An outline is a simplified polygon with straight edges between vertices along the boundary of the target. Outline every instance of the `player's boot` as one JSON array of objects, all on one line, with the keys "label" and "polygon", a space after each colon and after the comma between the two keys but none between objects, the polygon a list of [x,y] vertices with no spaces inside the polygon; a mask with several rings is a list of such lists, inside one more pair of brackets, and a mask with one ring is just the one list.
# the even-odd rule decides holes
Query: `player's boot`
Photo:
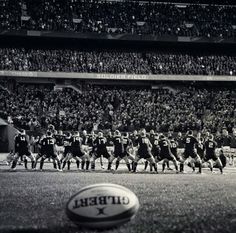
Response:
[{"label": "player's boot", "polygon": [[170,168],[169,162],[166,162],[167,168],[167,170],[172,170],[174,169]]},{"label": "player's boot", "polygon": [[148,161],[145,161],[144,171],[146,171],[148,165]]},{"label": "player's boot", "polygon": [[81,164],[81,168],[84,172],[85,168],[84,169],[85,166],[85,162],[86,161],[82,160]]},{"label": "player's boot", "polygon": [[117,170],[119,166],[120,162],[118,159],[116,162],[115,170]]},{"label": "player's boot", "polygon": [[126,164],[129,172],[131,172],[131,167],[129,163]]},{"label": "player's boot", "polygon": [[62,169],[63,171],[65,167],[67,162],[65,160],[62,164]]},{"label": "player's boot", "polygon": [[162,173],[165,173],[165,166],[166,166],[165,162],[163,162],[162,167]]},{"label": "player's boot", "polygon": [[112,162],[108,162],[108,168],[107,169],[108,171],[111,170]]},{"label": "player's boot", "polygon": [[137,165],[138,163],[137,162],[133,162],[133,168],[132,172],[135,173],[137,169]]},{"label": "player's boot", "polygon": [[44,162],[43,158],[40,162],[40,171],[44,170],[43,169]]},{"label": "player's boot", "polygon": [[90,170],[89,169],[90,161],[86,161],[86,171]]},{"label": "player's boot", "polygon": [[78,160],[76,161],[77,169],[79,170],[80,165],[80,161]]},{"label": "player's boot", "polygon": [[95,171],[95,162],[93,162],[95,161],[91,162],[91,170],[94,171]]},{"label": "player's boot", "polygon": [[68,172],[70,169],[71,162],[69,161],[67,162],[67,166]]},{"label": "player's boot", "polygon": [[157,164],[155,163],[153,163],[151,164],[157,174],[158,174],[157,168]]}]

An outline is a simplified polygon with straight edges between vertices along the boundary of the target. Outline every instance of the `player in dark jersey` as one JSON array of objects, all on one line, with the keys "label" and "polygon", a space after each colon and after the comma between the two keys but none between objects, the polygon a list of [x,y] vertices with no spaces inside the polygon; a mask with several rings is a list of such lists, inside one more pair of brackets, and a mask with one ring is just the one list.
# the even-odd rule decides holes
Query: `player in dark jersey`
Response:
[{"label": "player in dark jersey", "polygon": [[150,130],[150,132],[148,136],[149,139],[152,145],[154,144],[155,138],[155,134],[154,130]]},{"label": "player in dark jersey", "polygon": [[181,132],[178,132],[176,139],[176,141],[178,144],[178,148],[183,149],[184,147],[184,139]]},{"label": "player in dark jersey", "polygon": [[160,157],[159,158],[160,154],[160,150],[159,141],[159,136],[156,132],[153,143],[152,144],[152,153],[156,162],[159,161]]},{"label": "player in dark jersey", "polygon": [[[72,153],[71,143],[72,145],[72,134],[69,132],[68,131],[65,135],[63,142],[64,150],[64,151],[60,160],[61,163],[64,164],[64,161],[67,160],[67,165],[69,171],[70,169],[70,164],[71,164],[70,160],[65,159],[69,157],[68,156]],[[78,164],[77,165],[78,167]]]},{"label": "player in dark jersey", "polygon": [[12,162],[11,169],[15,171],[18,160],[21,156],[23,156],[24,166],[25,164],[25,169],[29,169],[27,167],[27,157],[30,158],[32,165],[32,170],[34,167],[35,159],[29,149],[29,142],[27,136],[25,132],[25,130],[20,130],[19,134],[15,137],[15,149],[14,154],[15,152],[14,161]]},{"label": "player in dark jersey", "polygon": [[221,148],[222,146],[222,136],[220,132],[221,131],[217,131],[215,137],[215,139],[213,140],[215,140],[217,144],[217,148]]},{"label": "player in dark jersey", "polygon": [[116,157],[116,165],[115,170],[117,170],[119,166],[121,160],[124,159],[126,163],[128,170],[131,171],[131,169],[128,157],[129,155],[128,151],[128,147],[132,144],[131,140],[128,138],[128,134],[126,132],[125,136],[122,136],[118,129],[117,131],[116,129],[115,134],[113,139],[114,147],[114,160]]},{"label": "player in dark jersey", "polygon": [[[70,152],[68,152],[65,159],[64,158],[62,169],[64,169],[66,165],[66,163],[72,159],[72,158],[76,160],[77,167],[79,170],[80,160],[82,160],[82,170],[84,170],[85,163],[86,165],[86,170],[88,170],[89,166],[89,159],[87,153],[86,154],[82,147],[83,140],[80,136],[79,132],[75,132],[73,136],[71,137]],[[70,166],[69,165],[68,170],[70,170]]]},{"label": "player in dark jersey", "polygon": [[[172,153],[171,150],[171,144],[169,140],[163,135],[161,135],[159,139],[159,143],[160,151],[159,156],[160,160],[163,160],[162,167],[162,172],[166,172],[165,171],[166,162],[171,161],[172,161],[175,167],[177,174],[178,172],[178,166],[176,158]],[[176,143],[175,146],[177,147]]]},{"label": "player in dark jersey", "polygon": [[64,142],[65,134],[64,136],[63,131],[59,130],[61,131],[57,131],[59,132],[55,134],[54,137],[56,141],[56,149],[57,153],[59,156],[63,154],[64,152]]},{"label": "player in dark jersey", "polygon": [[153,166],[156,173],[157,173],[157,164],[156,164],[153,156],[151,152],[152,148],[152,145],[150,141],[146,135],[146,130],[142,130],[141,133],[140,137],[138,139],[138,149],[137,154],[134,161],[133,172],[136,172],[138,162],[140,159],[144,159],[150,162],[151,166]]},{"label": "player in dark jersey", "polygon": [[56,153],[56,147],[55,149],[56,143],[56,142],[52,135],[51,131],[47,131],[46,136],[41,141],[41,151],[42,155],[40,163],[40,170],[44,169],[43,168],[44,162],[44,160],[48,158],[52,158],[53,160],[53,161],[57,162],[58,168],[59,171],[63,171],[61,169],[61,163]]},{"label": "player in dark jersey", "polygon": [[94,132],[92,130],[91,134],[88,134],[87,144],[89,148],[93,148],[95,139],[96,139],[96,136]]},{"label": "player in dark jersey", "polygon": [[113,142],[114,148],[114,158],[112,158],[112,162],[115,158],[116,160],[120,155],[124,153],[124,146],[122,142],[122,138],[121,134],[119,130],[116,130],[114,134]]},{"label": "player in dark jersey", "polygon": [[[204,157],[205,148],[204,139],[201,137],[200,137],[197,144],[196,145],[196,149],[197,153],[200,157],[202,160]],[[207,141],[209,137],[208,135],[207,139]]]},{"label": "player in dark jersey", "polygon": [[[131,164],[131,168],[133,168],[134,158],[133,154],[132,156],[133,150],[133,145],[132,141],[129,137],[129,133],[127,132],[126,131],[123,135],[122,139],[124,146],[124,153],[125,155],[123,156],[127,156],[128,159],[132,161]],[[126,165],[128,163],[127,161]]]},{"label": "player in dark jersey", "polygon": [[171,136],[168,138],[170,142],[170,148],[171,152],[175,157],[178,162],[180,159],[180,158],[178,154],[178,144],[177,140],[174,139],[173,136]]},{"label": "player in dark jersey", "polygon": [[137,131],[135,129],[133,133],[133,134],[130,135],[130,138],[134,147],[137,147],[138,145],[138,140],[139,136]]},{"label": "player in dark jersey", "polygon": [[205,161],[209,163],[209,166],[212,173],[213,171],[213,162],[215,162],[219,168],[222,175],[223,173],[223,167],[222,163],[220,159],[216,154],[217,143],[214,140],[214,136],[211,134],[210,134],[208,139],[205,143],[206,152],[205,155]]},{"label": "player in dark jersey", "polygon": [[[155,137],[150,137],[153,139],[151,140],[150,141],[152,145],[152,155],[153,155],[156,162],[158,161],[158,157],[160,152],[160,148],[158,144],[158,140],[159,140],[158,134],[154,132],[154,136]],[[149,163],[148,161],[145,161],[144,171],[146,171],[147,167]],[[152,167],[150,164],[150,170],[152,173]],[[153,133],[151,130],[150,133],[150,134]]]},{"label": "player in dark jersey", "polygon": [[106,139],[106,146],[109,147],[113,147],[113,136],[111,131],[109,131],[107,136]]},{"label": "player in dark jersey", "polygon": [[94,152],[92,156],[91,169],[94,170],[95,170],[95,163],[96,159],[101,157],[102,156],[107,159],[108,159],[108,168],[106,169],[110,170],[111,168],[111,156],[108,152],[107,147],[107,141],[105,137],[104,137],[102,132],[99,132],[97,137],[94,142]]},{"label": "player in dark jersey", "polygon": [[193,136],[193,132],[191,130],[187,132],[187,135],[184,140],[184,145],[185,145],[183,158],[181,159],[180,168],[180,172],[184,172],[184,163],[188,158],[192,159],[190,161],[191,168],[192,166],[193,171],[195,171],[195,166],[196,164],[199,168],[199,172],[201,175],[202,167],[202,162],[200,157],[196,152],[196,144],[198,144],[198,140]]}]

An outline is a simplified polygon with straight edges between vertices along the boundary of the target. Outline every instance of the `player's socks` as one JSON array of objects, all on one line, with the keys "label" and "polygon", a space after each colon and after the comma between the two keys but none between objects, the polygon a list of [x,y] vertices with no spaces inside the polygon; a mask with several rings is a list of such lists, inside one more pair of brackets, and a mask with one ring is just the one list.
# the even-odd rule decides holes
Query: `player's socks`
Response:
[{"label": "player's socks", "polygon": [[34,162],[34,169],[36,169],[37,164],[37,160],[35,161]]},{"label": "player's socks", "polygon": [[61,164],[59,160],[58,159],[58,163],[57,166],[58,164],[58,169],[61,170]]},{"label": "player's socks", "polygon": [[57,165],[55,161],[53,161],[53,165],[54,169],[57,169]]},{"label": "player's socks", "polygon": [[181,163],[180,166],[180,172],[183,172],[184,170],[184,164]]},{"label": "player's socks", "polygon": [[164,162],[163,161],[162,168],[162,172],[166,171],[165,170],[166,163]]},{"label": "player's socks", "polygon": [[131,164],[131,169],[134,170],[134,163],[136,162],[132,161]]},{"label": "player's socks", "polygon": [[42,170],[43,169],[44,161],[45,160],[41,160],[40,163],[40,170]]},{"label": "player's socks", "polygon": [[174,164],[176,171],[178,171],[178,167],[177,163]]},{"label": "player's socks", "polygon": [[144,171],[145,170],[146,170],[148,165],[148,161],[145,161]]},{"label": "player's socks", "polygon": [[126,164],[129,171],[131,171],[131,168],[129,163]]},{"label": "player's socks", "polygon": [[223,168],[221,166],[219,169],[221,173],[222,175],[223,173]]},{"label": "player's socks", "polygon": [[83,171],[84,170],[85,162],[86,161],[82,161],[81,163],[81,167]]},{"label": "player's socks", "polygon": [[95,162],[92,162],[91,165],[91,169],[94,170],[95,170]]},{"label": "player's socks", "polygon": [[89,169],[90,161],[86,161],[86,170],[88,170]]},{"label": "player's socks", "polygon": [[12,163],[11,169],[14,169],[16,167],[17,163],[17,161],[15,159]]},{"label": "player's socks", "polygon": [[153,164],[150,163],[150,172],[154,171],[153,170],[152,167],[153,169]]},{"label": "player's socks", "polygon": [[27,162],[27,159],[24,159],[24,163],[25,169],[28,169],[27,164],[28,160]]},{"label": "player's socks", "polygon": [[31,168],[34,169],[34,165],[35,161],[31,161]]},{"label": "player's socks", "polygon": [[112,163],[110,162],[109,161],[107,170],[111,170]]},{"label": "player's socks", "polygon": [[169,162],[166,162],[167,168],[170,169],[170,167]]},{"label": "player's socks", "polygon": [[153,163],[152,166],[153,166],[156,173],[159,171],[157,171],[157,167],[156,163]]},{"label": "player's socks", "polygon": [[120,162],[120,160],[119,162],[117,159],[116,164],[115,170],[117,170],[119,166]]},{"label": "player's socks", "polygon": [[202,173],[202,163],[199,163],[199,173]]},{"label": "player's socks", "polygon": [[133,162],[133,172],[136,172],[138,162],[137,164],[137,162]]},{"label": "player's socks", "polygon": [[65,160],[62,165],[62,169],[64,169],[66,165],[67,162]]},{"label": "player's socks", "polygon": [[80,161],[78,160],[76,161],[77,169],[79,169],[80,163]]},{"label": "player's socks", "polygon": [[68,160],[67,165],[68,170],[70,170],[70,168],[71,162],[69,161]]}]

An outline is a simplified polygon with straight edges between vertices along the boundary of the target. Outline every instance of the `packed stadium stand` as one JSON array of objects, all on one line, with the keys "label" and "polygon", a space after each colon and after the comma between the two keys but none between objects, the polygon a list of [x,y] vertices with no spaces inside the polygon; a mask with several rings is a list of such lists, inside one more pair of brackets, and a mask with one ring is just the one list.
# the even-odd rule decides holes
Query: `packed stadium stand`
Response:
[{"label": "packed stadium stand", "polygon": [[[143,128],[156,130],[162,132],[186,132],[189,128],[198,131],[206,128],[214,133],[226,127],[230,133],[235,126],[234,118],[235,100],[233,82],[229,85],[219,83],[213,87],[209,82],[198,84],[193,79],[199,76],[202,81],[213,80],[217,77],[233,80],[236,74],[235,32],[236,28],[236,4],[232,1],[169,1],[103,1],[93,0],[89,1],[75,0],[62,1],[58,0],[29,0],[19,1],[0,0],[0,49],[1,99],[0,117],[17,127],[33,131],[47,128],[51,124],[62,130],[90,130],[108,129],[126,131]],[[162,83],[166,75],[173,80],[177,77],[184,77],[190,82],[168,83]],[[105,80],[101,81],[96,74],[104,74]],[[122,74],[128,75],[120,81]],[[118,76],[105,76],[110,74],[115,74]],[[74,75],[74,80],[68,73]]]},{"label": "packed stadium stand", "polygon": [[193,82],[191,86],[180,86],[179,88],[165,89],[161,88],[153,90],[142,88],[126,87],[105,87],[88,85],[84,87],[81,94],[71,89],[53,90],[52,86],[42,86],[21,84],[17,84],[13,92],[2,91],[0,97],[1,108],[0,117],[8,121],[8,123],[14,124],[18,127],[33,131],[42,128],[46,128],[52,124],[59,130],[81,130],[94,131],[106,129],[110,130],[132,131],[136,129],[146,128],[149,132],[152,128],[159,132],[166,132],[170,131],[179,132],[185,132],[190,129],[200,131],[205,128],[213,132],[221,131],[223,128],[227,128],[230,133],[235,126],[235,109],[236,101],[234,91],[220,87],[209,87],[203,88],[203,84],[197,87]]},{"label": "packed stadium stand", "polygon": [[231,6],[213,5],[169,4],[156,2],[122,1],[99,1],[95,0],[91,1],[72,0],[66,1],[33,0],[21,1],[9,1],[5,0],[1,2],[1,10],[0,14],[2,15],[1,24],[1,29],[14,29],[18,30],[22,29],[33,30],[62,31],[87,32],[104,33],[120,33],[143,34],[166,35],[191,36],[222,37],[235,37],[235,25],[236,6]]},{"label": "packed stadium stand", "polygon": [[62,49],[53,50],[43,49],[6,48],[0,49],[1,58],[0,59],[0,70],[7,70],[32,71],[41,71],[48,72],[52,71],[69,72],[96,73],[117,73],[140,74],[166,74],[199,75],[236,75],[236,56],[232,55],[197,55],[178,53],[176,54],[156,52],[131,52],[109,51],[85,51]]}]

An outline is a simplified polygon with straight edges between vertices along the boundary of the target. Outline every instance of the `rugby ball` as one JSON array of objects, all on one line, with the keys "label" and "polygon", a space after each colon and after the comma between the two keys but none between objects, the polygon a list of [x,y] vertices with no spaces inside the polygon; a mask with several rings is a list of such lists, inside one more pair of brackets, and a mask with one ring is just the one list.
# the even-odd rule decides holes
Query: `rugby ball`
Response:
[{"label": "rugby ball", "polygon": [[108,228],[116,227],[124,223],[130,221],[134,217],[137,212],[139,208],[139,201],[136,195],[130,190],[122,186],[114,184],[106,183],[102,183],[100,184],[90,185],[83,188],[77,193],[71,197],[67,204],[66,209],[67,216],[76,224],[82,227],[101,229]]}]

